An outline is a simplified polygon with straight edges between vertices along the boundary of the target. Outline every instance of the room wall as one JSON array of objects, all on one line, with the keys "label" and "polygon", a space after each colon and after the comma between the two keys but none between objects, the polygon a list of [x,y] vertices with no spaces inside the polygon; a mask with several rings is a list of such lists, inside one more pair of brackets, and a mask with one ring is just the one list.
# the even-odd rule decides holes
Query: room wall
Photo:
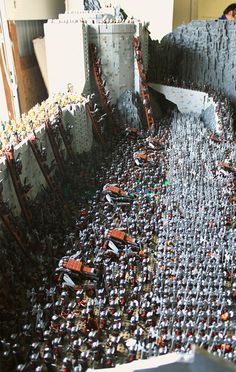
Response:
[{"label": "room wall", "polygon": [[39,19],[39,20],[52,18],[56,18],[59,13],[64,12],[65,6],[64,0],[16,0],[12,1],[8,0],[5,0],[6,11],[8,20],[35,20]]},{"label": "room wall", "polygon": [[228,0],[174,0],[174,6],[173,25],[173,29],[180,25],[188,23],[192,20],[211,19],[215,19],[222,15],[223,11],[231,2]]},{"label": "room wall", "polygon": [[[149,29],[151,33],[151,37],[154,39],[160,39],[172,30],[173,14],[173,8],[174,0],[149,0],[146,2],[134,0],[100,0],[101,7],[107,4],[112,4],[113,6],[120,5],[125,11],[129,17],[133,17],[139,19],[143,22],[149,22],[150,24]],[[66,8],[68,11],[81,10],[82,6],[81,4],[81,0],[66,0]]]},{"label": "room wall", "polygon": [[174,4],[173,23],[173,29],[174,29],[179,25],[190,22],[193,19],[197,19],[198,15],[197,16],[198,10],[198,0],[174,0]]},{"label": "room wall", "polygon": [[47,93],[38,64],[33,51],[32,39],[36,36],[41,36],[43,33],[43,25],[37,21],[8,21],[9,34],[11,39],[14,62],[19,95],[21,113],[26,113],[36,104],[47,98]]},{"label": "room wall", "polygon": [[222,16],[223,10],[230,4],[234,2],[232,0],[232,2],[228,0],[198,0],[198,19],[211,19],[218,18],[221,14]]}]

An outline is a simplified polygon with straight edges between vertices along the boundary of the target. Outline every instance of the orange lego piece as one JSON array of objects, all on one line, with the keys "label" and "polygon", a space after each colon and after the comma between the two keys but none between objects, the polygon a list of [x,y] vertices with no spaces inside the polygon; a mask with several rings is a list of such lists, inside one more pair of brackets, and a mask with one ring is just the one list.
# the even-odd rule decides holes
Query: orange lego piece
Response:
[{"label": "orange lego piece", "polygon": [[230,313],[226,312],[222,314],[220,318],[221,318],[222,321],[227,321],[229,318],[229,314]]},{"label": "orange lego piece", "polygon": [[82,268],[82,272],[86,274],[91,274],[93,270],[93,269],[87,266],[83,266]]},{"label": "orange lego piece", "polygon": [[69,259],[67,262],[63,263],[63,265],[64,267],[73,271],[81,272],[82,270],[82,262],[74,260],[75,259]]},{"label": "orange lego piece", "polygon": [[136,153],[135,156],[135,158],[142,159],[146,161],[148,160],[148,156],[144,153]]},{"label": "orange lego piece", "polygon": [[113,192],[113,193],[121,195],[127,195],[127,192],[125,192],[118,187],[116,186],[106,186],[105,189],[107,191]]},{"label": "orange lego piece", "polygon": [[221,349],[225,351],[226,352],[230,352],[231,350],[232,349],[230,344],[221,344]]},{"label": "orange lego piece", "polygon": [[134,158],[139,159],[141,159],[145,161],[149,161],[153,160],[154,157],[155,159],[155,154],[151,151],[144,151],[142,152],[138,152],[134,153]]},{"label": "orange lego piece", "polygon": [[135,241],[132,237],[124,232],[117,229],[112,229],[114,230],[109,231],[109,235],[110,237],[118,240],[123,241],[130,243],[134,243]]},{"label": "orange lego piece", "polygon": [[235,173],[236,171],[236,169],[228,163],[226,162],[221,162],[217,163],[223,168],[231,172]]}]

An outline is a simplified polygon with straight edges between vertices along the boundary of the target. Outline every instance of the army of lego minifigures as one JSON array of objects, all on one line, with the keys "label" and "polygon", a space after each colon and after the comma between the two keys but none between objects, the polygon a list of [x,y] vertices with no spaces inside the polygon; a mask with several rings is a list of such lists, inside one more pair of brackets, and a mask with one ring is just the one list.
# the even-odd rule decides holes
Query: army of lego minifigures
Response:
[{"label": "army of lego minifigures", "polygon": [[166,78],[161,81],[161,83],[167,85],[181,88],[194,90],[203,92],[207,93],[209,97],[213,98],[215,106],[215,111],[217,114],[217,118],[218,122],[217,124],[219,128],[224,134],[224,139],[227,140],[229,139],[232,140],[234,135],[236,122],[235,113],[235,109],[229,98],[226,97],[222,91],[213,89],[209,85],[203,84],[198,84],[191,82],[182,81],[173,77],[169,77],[171,78]]},{"label": "army of lego minifigures", "polygon": [[[88,368],[109,368],[119,364],[173,352],[190,352],[192,345],[196,344],[215,354],[231,361],[236,362],[235,307],[236,291],[235,246],[235,173],[236,150],[228,127],[220,133],[210,133],[198,116],[175,113],[159,122],[155,133],[127,130],[119,135],[113,148],[100,154],[95,176],[90,176],[97,189],[92,195],[76,195],[73,205],[74,223],[67,224],[53,197],[44,202],[46,210],[38,214],[39,225],[29,234],[35,249],[24,255],[14,243],[2,238],[1,264],[1,305],[3,310],[1,319],[0,366],[2,370],[35,371],[84,371]],[[225,110],[223,126],[231,120],[230,111]],[[87,159],[87,169],[93,164],[97,154]],[[40,241],[40,248],[33,242]],[[26,293],[25,299],[20,295]]]},{"label": "army of lego minifigures", "polygon": [[59,105],[63,109],[66,105],[70,105],[84,101],[84,97],[69,92],[64,94],[57,94],[49,98],[41,103],[40,105],[38,104],[31,109],[27,114],[23,113],[19,119],[0,123],[0,156],[3,156],[4,150],[8,147],[14,146],[19,143],[33,133],[34,130],[43,126],[47,117],[49,118],[56,114]]}]

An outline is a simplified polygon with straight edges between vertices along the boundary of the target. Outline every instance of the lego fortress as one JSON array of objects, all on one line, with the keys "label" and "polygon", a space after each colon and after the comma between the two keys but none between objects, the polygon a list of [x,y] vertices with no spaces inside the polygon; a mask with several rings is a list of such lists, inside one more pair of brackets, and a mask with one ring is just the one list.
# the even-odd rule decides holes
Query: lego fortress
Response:
[{"label": "lego fortress", "polygon": [[14,122],[1,124],[1,183],[0,216],[1,222],[0,359],[0,369],[7,371],[85,371],[89,369],[112,368],[129,362],[127,369],[138,368],[136,362],[154,357],[152,366],[161,367],[164,355],[192,355],[194,345],[211,354],[211,363],[222,363],[222,370],[233,370],[236,359],[235,312],[236,289],[235,250],[236,153],[234,130],[235,116],[234,40],[236,23],[224,21],[198,21],[179,28],[159,42],[151,40],[146,26],[128,16],[120,9],[108,8],[101,10],[97,2],[85,2],[88,10],[60,15],[59,20],[50,20],[45,26],[45,31],[50,98]]}]

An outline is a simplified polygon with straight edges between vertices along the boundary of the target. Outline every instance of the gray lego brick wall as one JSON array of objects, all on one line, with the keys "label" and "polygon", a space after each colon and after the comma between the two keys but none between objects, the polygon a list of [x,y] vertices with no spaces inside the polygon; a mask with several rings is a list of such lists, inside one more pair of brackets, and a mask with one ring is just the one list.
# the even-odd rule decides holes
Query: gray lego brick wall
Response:
[{"label": "gray lego brick wall", "polygon": [[[75,153],[90,152],[93,142],[93,138],[92,125],[90,120],[88,117],[83,104],[79,105],[74,105],[66,107],[63,111],[63,117],[64,125],[70,127],[70,132],[73,138],[72,144],[72,148]],[[23,184],[25,178],[27,179],[27,183],[31,184],[32,188],[27,195],[32,201],[42,189],[42,185],[46,187],[46,181],[32,152],[32,150],[28,145],[26,139],[15,147],[15,159],[20,152],[20,157],[22,164],[22,173],[20,177]],[[3,187],[3,197],[4,201],[8,201],[11,209],[14,215],[20,215],[20,208],[9,173],[7,169],[5,158],[0,158],[0,181],[2,181]],[[53,152],[47,135],[43,126],[40,129],[36,131],[37,137],[44,148],[46,148],[47,158],[47,163],[50,168],[52,162],[55,162]],[[61,148],[64,156],[66,157],[66,151],[62,141]]]},{"label": "gray lego brick wall", "polygon": [[124,91],[134,89],[134,54],[132,42],[133,36],[135,32],[135,25],[123,23],[124,24],[99,24],[89,25],[89,42],[94,43],[97,47],[98,53],[98,57],[101,58],[103,78],[107,81],[111,95],[112,103],[115,103],[119,97]]},{"label": "gray lego brick wall", "polygon": [[72,107],[67,109],[63,111],[63,117],[64,125],[67,126],[67,125],[72,129],[70,129],[73,140],[72,143],[72,148],[74,152],[80,154],[84,152],[89,152],[91,149],[93,141],[93,137],[92,126],[90,119],[89,119],[85,110],[84,105],[73,105]]},{"label": "gray lego brick wall", "polygon": [[152,41],[150,49],[150,56],[153,64],[150,71],[150,81],[157,81],[162,82],[169,78],[174,78],[181,82],[191,82],[203,87],[207,85],[214,89],[223,91],[226,96],[231,99],[234,104],[236,104],[236,21],[205,20],[201,21],[193,21],[189,24],[180,26],[173,32],[164,37],[160,43]]}]

